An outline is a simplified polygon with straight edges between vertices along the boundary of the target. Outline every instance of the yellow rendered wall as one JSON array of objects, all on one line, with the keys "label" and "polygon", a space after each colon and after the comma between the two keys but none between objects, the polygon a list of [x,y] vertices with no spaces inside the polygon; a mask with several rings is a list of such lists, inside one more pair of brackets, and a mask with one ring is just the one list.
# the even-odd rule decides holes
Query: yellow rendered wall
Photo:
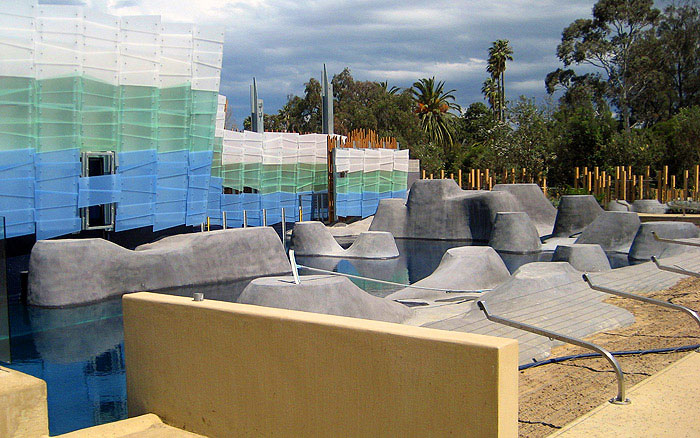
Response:
[{"label": "yellow rendered wall", "polygon": [[195,302],[189,298],[149,293],[124,295],[123,304],[129,412],[131,416],[154,412],[167,424],[213,438],[254,436],[299,437],[424,437],[428,436],[491,437],[517,437],[517,342],[506,339],[357,319],[214,301]]},{"label": "yellow rendered wall", "polygon": [[48,434],[48,418],[46,385],[44,381],[20,372],[2,367],[0,367],[0,438],[37,438]]}]

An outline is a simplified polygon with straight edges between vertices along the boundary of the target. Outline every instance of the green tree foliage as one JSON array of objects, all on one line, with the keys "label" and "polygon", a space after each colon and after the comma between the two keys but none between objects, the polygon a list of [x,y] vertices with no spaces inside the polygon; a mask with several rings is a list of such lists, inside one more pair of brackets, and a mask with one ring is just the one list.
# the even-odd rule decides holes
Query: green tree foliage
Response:
[{"label": "green tree foliage", "polygon": [[635,47],[651,32],[659,17],[659,11],[653,7],[653,0],[600,0],[593,6],[593,19],[578,19],[563,30],[561,42],[557,48],[557,56],[567,67],[573,64],[588,64],[604,72],[606,83],[606,94],[616,105],[621,115],[623,125],[628,132],[630,128],[631,105],[634,98],[643,91],[650,80],[649,76],[633,69],[633,62],[635,58]]},{"label": "green tree foliage", "polygon": [[415,111],[418,116],[422,130],[427,134],[429,139],[436,144],[444,147],[446,151],[452,147],[453,143],[453,115],[449,110],[459,110],[459,106],[454,102],[455,98],[453,94],[455,90],[444,91],[444,81],[435,81],[434,77],[429,78],[424,78],[414,82],[411,90],[415,103]]}]

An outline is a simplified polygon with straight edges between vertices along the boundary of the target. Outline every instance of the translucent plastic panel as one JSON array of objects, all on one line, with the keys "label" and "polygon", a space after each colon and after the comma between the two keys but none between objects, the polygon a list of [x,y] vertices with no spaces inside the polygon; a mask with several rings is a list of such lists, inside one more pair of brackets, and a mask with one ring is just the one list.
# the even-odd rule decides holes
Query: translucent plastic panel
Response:
[{"label": "translucent plastic panel", "polygon": [[176,87],[164,88],[160,90],[158,114],[158,148],[161,152],[182,150],[189,149],[190,145],[190,109],[191,91],[188,85]]},{"label": "translucent plastic panel", "polygon": [[0,151],[22,149],[35,148],[35,110],[33,106],[34,96],[34,80],[29,78],[11,77],[0,77]]},{"label": "translucent plastic panel", "polygon": [[81,104],[81,149],[85,151],[114,151],[118,150],[119,90],[117,86],[93,79],[83,78],[82,83]]},{"label": "translucent plastic panel", "polygon": [[157,132],[158,110],[159,90],[154,87],[147,87],[124,85],[119,87],[119,114],[120,120],[118,133],[119,137],[119,151],[133,151],[157,149]]},{"label": "translucent plastic panel", "polygon": [[81,79],[78,75],[68,77],[40,80],[36,82],[37,140],[37,152],[43,152],[72,149],[80,146],[80,120]]}]

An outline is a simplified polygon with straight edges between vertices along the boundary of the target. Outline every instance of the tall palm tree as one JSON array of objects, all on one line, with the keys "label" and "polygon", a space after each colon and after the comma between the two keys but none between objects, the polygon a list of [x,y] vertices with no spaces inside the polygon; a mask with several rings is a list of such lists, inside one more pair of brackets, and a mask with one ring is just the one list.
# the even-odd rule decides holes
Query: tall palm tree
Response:
[{"label": "tall palm tree", "polygon": [[448,112],[451,110],[459,110],[459,106],[454,102],[455,98],[453,94],[456,90],[452,89],[444,92],[444,81],[435,81],[434,77],[421,79],[413,84],[411,90],[416,106],[415,111],[419,117],[422,130],[428,134],[429,138],[437,144],[442,145],[446,149],[452,146],[453,142],[453,127],[451,121],[452,115]]},{"label": "tall palm tree", "polygon": [[382,81],[378,83],[382,89],[388,93],[392,95],[394,95],[398,94],[401,90],[401,88],[396,86],[391,86],[389,89],[388,82],[389,81]]},{"label": "tall palm tree", "polygon": [[513,52],[508,40],[500,39],[492,43],[492,45],[489,49],[489,56],[487,70],[495,80],[499,81],[499,114],[500,120],[503,120],[505,107],[505,82],[504,80],[506,68],[506,63],[513,60],[512,56]]},{"label": "tall palm tree", "polygon": [[494,117],[496,117],[498,109],[500,92],[499,91],[499,82],[492,77],[490,77],[484,81],[481,91],[485,98],[489,104],[492,110]]}]

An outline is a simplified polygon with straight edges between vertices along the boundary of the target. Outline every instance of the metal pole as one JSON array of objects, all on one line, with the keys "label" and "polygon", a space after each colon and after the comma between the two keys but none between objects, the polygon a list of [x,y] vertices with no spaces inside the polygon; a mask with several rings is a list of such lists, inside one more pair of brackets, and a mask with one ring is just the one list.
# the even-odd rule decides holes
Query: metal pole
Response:
[{"label": "metal pole", "polygon": [[284,246],[286,243],[286,216],[285,209],[283,206],[281,209],[282,220],[281,223],[281,239]]},{"label": "metal pole", "polygon": [[651,256],[652,262],[656,265],[658,269],[665,271],[676,273],[683,275],[696,277],[700,277],[700,273],[695,272],[687,270],[683,268],[676,266],[669,266],[661,265],[658,260],[655,256]]},{"label": "metal pole", "polygon": [[200,227],[200,231],[203,232],[205,232],[205,223],[201,223]]},{"label": "metal pole", "polygon": [[302,222],[303,220],[303,209],[301,205],[299,207],[299,222]]},{"label": "metal pole", "polygon": [[477,305],[484,313],[488,320],[550,338],[596,351],[608,360],[615,370],[618,384],[618,392],[617,396],[609,401],[614,404],[628,404],[631,402],[626,397],[626,388],[624,380],[624,375],[618,362],[610,352],[603,348],[594,344],[578,339],[527,324],[500,317],[489,313],[485,303],[482,301],[477,301]]},{"label": "metal pole", "polygon": [[266,209],[262,209],[262,212],[263,226],[267,226],[267,216]]},{"label": "metal pole", "polygon": [[601,292],[622,297],[640,301],[684,312],[693,318],[700,328],[700,318],[695,311],[687,307],[664,301],[658,300],[643,296],[637,295],[622,291],[620,291],[597,285],[593,285],[587,274],[582,275],[584,281],[588,284],[590,288]]},{"label": "metal pole", "polygon": [[295,259],[294,250],[290,249],[289,254],[290,262],[292,270],[292,274],[294,279],[295,284],[300,284],[300,280],[298,272],[298,266]]},{"label": "metal pole", "polygon": [[227,213],[226,211],[222,211],[222,225],[224,230],[228,229],[227,228]]},{"label": "metal pole", "polygon": [[660,242],[671,244],[683,245],[687,246],[700,247],[700,243],[683,241],[670,239],[662,238],[657,235],[655,231],[651,231],[651,233],[655,240],[659,241]]},{"label": "metal pole", "polygon": [[247,225],[248,220],[247,215],[247,210],[243,210],[243,228],[247,228],[248,224]]}]

